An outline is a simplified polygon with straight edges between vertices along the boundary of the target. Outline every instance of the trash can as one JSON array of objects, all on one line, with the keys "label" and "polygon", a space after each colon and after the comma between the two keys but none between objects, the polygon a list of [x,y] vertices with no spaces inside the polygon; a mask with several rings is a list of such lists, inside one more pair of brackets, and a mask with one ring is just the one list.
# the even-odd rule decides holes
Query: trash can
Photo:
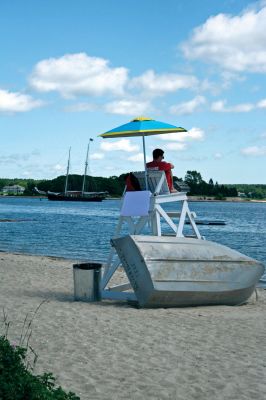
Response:
[{"label": "trash can", "polygon": [[83,263],[81,264],[73,264],[74,289],[74,299],[78,301],[83,301],[92,302],[101,300],[101,291],[100,287],[101,275],[101,271],[102,263]]}]

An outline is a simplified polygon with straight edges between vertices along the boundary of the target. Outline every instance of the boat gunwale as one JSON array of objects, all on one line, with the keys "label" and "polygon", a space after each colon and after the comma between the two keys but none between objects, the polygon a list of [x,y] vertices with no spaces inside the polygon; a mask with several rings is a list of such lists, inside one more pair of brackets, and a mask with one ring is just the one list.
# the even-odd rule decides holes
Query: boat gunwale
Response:
[{"label": "boat gunwale", "polygon": [[181,258],[183,259],[175,258],[155,258],[145,257],[145,260],[148,261],[168,262],[175,262],[173,261],[182,262],[213,262],[218,263],[216,262],[233,263],[241,263],[252,264],[256,263],[257,266],[259,264],[264,265],[258,261],[252,259],[242,260],[222,259],[191,259]]}]

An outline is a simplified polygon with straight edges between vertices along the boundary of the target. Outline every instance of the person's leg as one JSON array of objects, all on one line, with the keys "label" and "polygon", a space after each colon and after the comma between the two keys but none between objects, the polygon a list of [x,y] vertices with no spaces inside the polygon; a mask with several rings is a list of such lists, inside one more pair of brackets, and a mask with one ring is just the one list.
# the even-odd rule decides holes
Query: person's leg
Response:
[{"label": "person's leg", "polygon": [[173,184],[173,179],[172,170],[167,170],[166,172],[165,170],[166,176],[166,178],[168,185],[170,193],[171,193],[178,192],[176,191],[178,190],[174,189]]}]

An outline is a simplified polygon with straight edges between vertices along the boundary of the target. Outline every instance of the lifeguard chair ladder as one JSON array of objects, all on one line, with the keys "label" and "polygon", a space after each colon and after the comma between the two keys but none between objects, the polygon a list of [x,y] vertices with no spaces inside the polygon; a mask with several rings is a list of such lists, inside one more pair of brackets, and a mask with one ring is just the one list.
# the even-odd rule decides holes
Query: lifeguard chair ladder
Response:
[{"label": "lifeguard chair ladder", "polygon": [[[129,192],[125,192],[122,201],[119,220],[113,237],[118,237],[125,222],[128,226],[129,234],[134,235],[139,235],[148,224],[152,236],[162,236],[162,232],[161,219],[163,219],[172,230],[175,237],[183,237],[184,226],[187,218],[192,228],[195,238],[199,239],[203,239],[196,225],[195,220],[196,214],[189,209],[187,200],[187,196],[185,192],[178,192],[170,193],[164,171],[154,170],[147,170],[147,176],[148,190],[146,190],[145,175],[145,171],[133,172],[140,184],[142,191]],[[118,257],[114,257],[115,253],[113,247],[111,249],[101,282],[102,298],[117,299],[136,300],[134,292],[124,292],[132,287],[128,283],[107,288],[108,283],[121,263]],[[162,208],[161,204],[170,203],[181,202],[181,211],[167,212]],[[179,220],[177,224],[172,220],[177,217]]]}]

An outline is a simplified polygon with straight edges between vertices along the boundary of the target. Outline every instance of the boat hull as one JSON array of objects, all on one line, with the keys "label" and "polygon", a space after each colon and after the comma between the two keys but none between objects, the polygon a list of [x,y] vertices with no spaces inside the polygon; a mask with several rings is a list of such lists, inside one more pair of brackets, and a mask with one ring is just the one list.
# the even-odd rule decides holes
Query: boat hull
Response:
[{"label": "boat hull", "polygon": [[264,270],[264,266],[259,262],[225,246],[212,242],[198,239],[150,236],[129,236],[113,239],[112,243],[118,254],[138,301],[139,307],[166,307],[212,305],[237,305],[245,302],[251,295]]},{"label": "boat hull", "polygon": [[72,196],[59,195],[55,194],[49,194],[48,192],[47,196],[49,200],[56,201],[65,201],[88,202],[100,202],[104,200],[106,198],[104,197],[96,196],[90,197]]}]

